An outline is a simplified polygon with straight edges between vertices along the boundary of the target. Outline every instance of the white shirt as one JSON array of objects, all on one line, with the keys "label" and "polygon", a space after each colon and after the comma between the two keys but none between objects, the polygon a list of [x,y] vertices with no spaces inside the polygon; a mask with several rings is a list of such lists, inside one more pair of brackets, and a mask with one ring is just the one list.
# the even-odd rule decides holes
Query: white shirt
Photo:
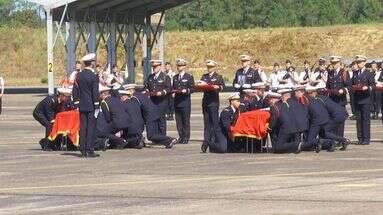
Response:
[{"label": "white shirt", "polygon": [[279,84],[279,71],[275,72],[277,73],[274,72],[270,74],[268,82],[269,83],[271,88],[273,89],[277,89]]},{"label": "white shirt", "polygon": [[313,73],[312,74],[310,78],[310,79],[312,82],[316,82],[319,81],[320,86],[323,86],[323,83],[325,87],[326,86],[327,78],[327,71],[322,72],[322,77],[321,79],[317,80],[318,77],[321,73],[321,72],[318,71],[320,70],[317,71]]},{"label": "white shirt", "polygon": [[285,79],[282,78],[288,73],[286,70],[284,70],[280,72],[278,77],[278,81],[280,82],[282,81],[286,81],[286,83],[281,83],[279,84],[285,86],[290,87],[294,87],[295,85],[295,79],[294,81],[295,72],[292,72],[292,73],[289,78]]},{"label": "white shirt", "polygon": [[77,75],[78,73],[77,69],[76,71],[75,69],[71,74],[69,78],[70,83],[74,83]]}]

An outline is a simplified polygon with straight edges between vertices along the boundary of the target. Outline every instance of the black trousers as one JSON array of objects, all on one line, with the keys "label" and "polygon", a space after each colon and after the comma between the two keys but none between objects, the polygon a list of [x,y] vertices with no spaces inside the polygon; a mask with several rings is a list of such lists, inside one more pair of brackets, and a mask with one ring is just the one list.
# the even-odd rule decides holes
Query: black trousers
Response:
[{"label": "black trousers", "polygon": [[0,116],[2,112],[2,98],[0,98]]},{"label": "black trousers", "polygon": [[51,122],[49,122],[49,120],[43,115],[37,114],[33,114],[34,119],[40,123],[41,125],[45,127],[45,137],[46,139],[49,135],[52,129],[52,125],[53,126]]},{"label": "black trousers", "polygon": [[159,125],[158,130],[159,128],[159,133],[164,136],[166,136],[167,125],[166,114],[168,107],[168,103],[167,99],[164,99],[164,100],[156,104],[156,105],[158,109],[158,113],[159,117],[158,121]]},{"label": "black trousers", "polygon": [[180,108],[176,107],[175,110],[175,117],[178,134],[180,139],[184,141],[189,141],[190,137],[190,123],[191,107],[182,107]]},{"label": "black trousers", "polygon": [[94,152],[94,144],[96,141],[95,131],[96,129],[96,119],[94,116],[94,111],[87,112],[81,111],[80,112],[80,148],[81,152],[85,152],[92,153]]},{"label": "black trousers", "polygon": [[175,113],[174,103],[174,99],[170,94],[168,97],[168,106],[166,114],[170,115]]},{"label": "black trousers", "polygon": [[203,110],[204,128],[204,142],[210,145],[210,144],[215,142],[215,134],[219,132],[220,132],[219,119],[219,115],[218,111],[219,107],[217,106],[202,106]]},{"label": "black trousers", "polygon": [[273,149],[274,153],[291,153],[297,151],[299,143],[299,137],[298,133],[292,134],[287,134],[282,131],[279,131],[277,140],[273,143]]},{"label": "black trousers", "polygon": [[378,115],[380,113],[382,113],[382,91],[376,90],[375,93],[375,103],[373,103],[374,105],[375,114]]},{"label": "black trousers", "polygon": [[355,106],[354,97],[354,93],[352,92],[350,92],[349,96],[350,94],[350,105],[352,114],[355,114]]},{"label": "black trousers", "polygon": [[359,142],[368,143],[370,143],[370,116],[371,104],[356,104],[355,107],[355,111],[357,122],[357,135]]},{"label": "black trousers", "polygon": [[324,132],[326,123],[322,125],[310,125],[309,132],[308,130],[307,142],[304,143],[302,149],[302,150],[306,151],[310,151],[314,149],[314,148],[318,143],[319,140],[318,137],[321,131]]},{"label": "black trousers", "polygon": [[344,122],[335,122],[331,120],[325,125],[325,131],[320,134],[320,136],[326,139],[328,139],[340,142],[344,142],[346,139],[343,134],[341,136],[339,132],[342,125],[344,129]]},{"label": "black trousers", "polygon": [[147,122],[146,124],[146,128],[147,136],[148,140],[152,141],[154,144],[167,145],[174,139],[172,138],[162,134],[160,131],[160,120],[156,120],[156,121]]}]

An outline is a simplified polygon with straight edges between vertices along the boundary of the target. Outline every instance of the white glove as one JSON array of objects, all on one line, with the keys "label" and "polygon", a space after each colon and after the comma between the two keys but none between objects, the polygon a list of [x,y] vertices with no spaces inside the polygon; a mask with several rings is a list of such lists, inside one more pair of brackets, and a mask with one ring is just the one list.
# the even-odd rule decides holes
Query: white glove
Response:
[{"label": "white glove", "polygon": [[238,84],[234,84],[234,88],[239,89],[241,86]]},{"label": "white glove", "polygon": [[98,118],[98,114],[100,113],[100,109],[99,108],[95,110],[94,117],[97,118]]},{"label": "white glove", "polygon": [[247,89],[251,88],[251,85],[249,84],[245,84],[244,83],[243,88]]}]

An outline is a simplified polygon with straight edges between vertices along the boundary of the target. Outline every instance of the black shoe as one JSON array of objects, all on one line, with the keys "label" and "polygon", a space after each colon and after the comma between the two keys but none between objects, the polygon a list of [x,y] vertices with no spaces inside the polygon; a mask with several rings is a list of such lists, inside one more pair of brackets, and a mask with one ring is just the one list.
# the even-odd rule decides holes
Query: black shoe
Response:
[{"label": "black shoe", "polygon": [[318,153],[321,151],[321,147],[322,147],[320,142],[318,141],[316,145],[315,146],[315,152]]},{"label": "black shoe", "polygon": [[89,158],[95,158],[100,156],[100,155],[93,152],[88,152],[90,153],[87,153],[86,157]]},{"label": "black shoe", "polygon": [[139,143],[138,141],[138,145],[135,146],[135,149],[142,149],[144,146],[145,145],[144,138],[140,138]]},{"label": "black shoe", "polygon": [[346,140],[342,142],[342,147],[338,150],[345,151],[346,150],[348,146],[351,142],[349,139],[346,139]]},{"label": "black shoe", "polygon": [[370,143],[368,142],[362,142],[361,145],[370,145]]},{"label": "black shoe", "polygon": [[177,139],[173,138],[175,139],[172,139],[172,140],[169,144],[165,146],[167,149],[171,149],[177,142]]},{"label": "black shoe", "polygon": [[332,141],[331,140],[329,148],[326,150],[329,152],[334,152],[335,150],[335,143]]},{"label": "black shoe", "polygon": [[125,148],[128,144],[129,143],[125,140],[122,140],[117,147],[117,149],[120,149],[121,150]]},{"label": "black shoe", "polygon": [[80,157],[82,158],[86,158],[87,156],[87,152],[83,151],[81,151],[81,153]]},{"label": "black shoe", "polygon": [[202,146],[201,144],[201,149],[202,153],[206,153],[208,148],[208,144],[205,142],[203,142]]}]

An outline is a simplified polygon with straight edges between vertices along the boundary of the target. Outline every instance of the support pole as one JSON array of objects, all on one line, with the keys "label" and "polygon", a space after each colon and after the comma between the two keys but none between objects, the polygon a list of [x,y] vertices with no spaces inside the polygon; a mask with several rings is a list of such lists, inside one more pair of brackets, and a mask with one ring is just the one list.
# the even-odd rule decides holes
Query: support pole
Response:
[{"label": "support pole", "polygon": [[53,66],[53,62],[54,58],[53,53],[53,25],[52,12],[50,8],[46,8],[47,28],[47,52],[48,72],[48,76],[47,74],[48,80],[48,93],[49,95],[53,95],[54,93],[54,85]]},{"label": "support pole", "polygon": [[150,48],[151,40],[151,31],[150,26],[151,22],[150,20],[150,16],[146,16],[145,20],[144,18],[143,35],[142,45],[143,51],[143,59],[144,79],[144,83],[149,75],[150,75],[151,71],[150,61],[151,59],[151,46]]},{"label": "support pole", "polygon": [[72,72],[73,72],[73,68],[76,60],[76,23],[73,18],[68,22],[66,23],[67,37],[66,43],[67,65],[67,76],[69,77]]},{"label": "support pole", "polygon": [[126,48],[125,49],[127,53],[126,54],[126,59],[128,71],[128,77],[127,82],[130,83],[135,83],[135,77],[136,77],[134,61],[135,61],[135,51],[134,42],[135,44],[134,37],[135,33],[134,24],[134,20],[131,18],[128,19],[128,23],[127,30],[128,28],[127,36],[127,40],[125,43]]},{"label": "support pole", "polygon": [[87,48],[88,53],[96,53],[96,42],[97,44],[96,35],[96,23],[95,21],[91,21],[89,24],[89,37],[87,45],[88,50]]},{"label": "support pole", "polygon": [[159,59],[163,61],[164,63],[165,61],[164,54],[165,56],[164,49],[164,29],[161,25],[161,28],[160,26],[158,30],[159,36],[158,41],[159,55]]},{"label": "support pole", "polygon": [[108,51],[108,67],[111,69],[114,63],[115,65],[116,63],[116,24],[114,21],[114,19],[113,18],[111,23],[109,23],[109,35],[107,43]]}]

